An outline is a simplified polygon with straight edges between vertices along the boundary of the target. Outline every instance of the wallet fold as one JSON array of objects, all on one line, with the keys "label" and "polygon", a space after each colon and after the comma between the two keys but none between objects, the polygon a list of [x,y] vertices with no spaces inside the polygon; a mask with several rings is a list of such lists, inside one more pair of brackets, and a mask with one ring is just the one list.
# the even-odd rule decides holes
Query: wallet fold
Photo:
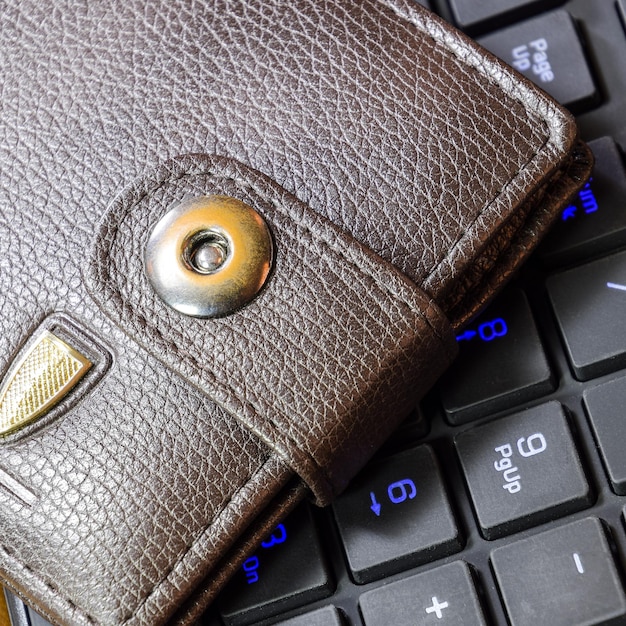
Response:
[{"label": "wallet fold", "polygon": [[[308,495],[324,505],[340,492],[445,369],[457,350],[453,332],[484,306],[519,267],[590,172],[592,157],[578,138],[573,118],[542,91],[412,0],[217,0],[211,3],[53,0],[50,6],[29,0],[6,7],[0,16],[0,70],[3,76],[3,114],[0,120],[0,370],[6,385],[28,350],[50,331],[84,356],[90,371],[45,415],[0,438],[0,579],[53,623],[124,625],[193,622],[277,521]],[[241,310],[220,319],[195,319],[170,309],[155,293],[145,273],[144,252],[152,227],[174,206],[189,198],[218,194],[245,202],[266,219],[275,247],[274,268],[260,293]],[[58,362],[73,363],[70,349]]]},{"label": "wallet fold", "polygon": [[[196,155],[170,161],[134,183],[114,201],[98,234],[91,259],[88,286],[93,298],[116,324],[175,372],[190,381],[271,447],[307,483],[319,505],[327,505],[391,433],[395,420],[380,418],[385,415],[407,415],[455,357],[458,347],[448,321],[434,301],[393,267],[262,175],[231,159]],[[142,258],[149,232],[177,199],[204,195],[230,195],[256,208],[266,220],[274,238],[276,253],[273,275],[263,292],[245,308],[221,319],[209,320],[182,315],[166,305],[150,287]]]}]

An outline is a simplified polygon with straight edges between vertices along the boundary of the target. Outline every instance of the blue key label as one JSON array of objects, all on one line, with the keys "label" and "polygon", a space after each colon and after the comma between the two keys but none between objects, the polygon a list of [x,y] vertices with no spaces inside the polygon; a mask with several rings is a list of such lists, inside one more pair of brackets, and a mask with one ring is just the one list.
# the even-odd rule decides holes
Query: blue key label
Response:
[{"label": "blue key label", "polygon": [[282,544],[286,541],[287,537],[287,533],[284,524],[279,524],[274,532],[269,539],[261,543],[262,548],[270,548],[276,545]]},{"label": "blue key label", "polygon": [[468,341],[477,338],[481,339],[482,341],[489,342],[507,335],[508,333],[508,327],[504,319],[500,318],[495,318],[495,319],[482,323],[477,328],[477,330],[468,329],[461,334],[456,336],[457,341]]},{"label": "blue key label", "polygon": [[[417,494],[417,489],[413,480],[407,478],[389,484],[387,490],[387,495],[390,502],[395,505],[415,498]],[[381,503],[377,499],[375,492],[370,492],[370,496],[371,504],[369,508],[373,511],[376,516],[380,516],[382,507]]]},{"label": "blue key label", "polygon": [[[259,582],[259,574],[258,572],[260,564],[259,558],[255,555],[253,555],[246,560],[242,565],[242,568],[246,576],[247,584],[250,585]],[[261,543],[261,548],[268,549],[283,544],[287,539],[287,532],[285,526],[281,523],[276,528],[273,534],[265,541]]]},{"label": "blue key label", "polygon": [[[578,194],[580,205],[585,215],[588,215],[596,212],[599,208],[598,202],[591,186],[592,179],[591,177],[584,187],[580,190]],[[580,215],[579,208],[577,205],[570,205],[564,209],[561,215],[562,221],[568,221],[573,219]]]},{"label": "blue key label", "polygon": [[410,479],[404,479],[393,483],[388,486],[388,496],[390,501],[394,504],[398,504],[403,502],[408,499],[412,499],[416,497],[417,491],[414,482]]}]

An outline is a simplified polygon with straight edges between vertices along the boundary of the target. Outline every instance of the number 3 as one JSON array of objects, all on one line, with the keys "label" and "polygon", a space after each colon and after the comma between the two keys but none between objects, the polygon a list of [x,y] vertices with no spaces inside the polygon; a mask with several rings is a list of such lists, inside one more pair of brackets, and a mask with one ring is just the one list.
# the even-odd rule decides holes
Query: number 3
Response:
[{"label": "number 3", "polygon": [[269,539],[261,543],[262,548],[270,548],[276,545],[282,544],[286,541],[287,537],[287,532],[285,527],[283,524],[279,524],[274,532]]}]

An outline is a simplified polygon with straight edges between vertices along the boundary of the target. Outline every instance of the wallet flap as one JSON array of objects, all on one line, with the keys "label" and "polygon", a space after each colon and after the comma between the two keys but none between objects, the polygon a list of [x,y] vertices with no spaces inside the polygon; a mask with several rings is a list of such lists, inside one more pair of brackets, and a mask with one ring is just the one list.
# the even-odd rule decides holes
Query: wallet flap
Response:
[{"label": "wallet flap", "polygon": [[[135,181],[114,200],[96,237],[88,279],[92,296],[118,325],[149,352],[193,383],[265,441],[304,479],[322,505],[338,493],[436,380],[456,353],[457,345],[446,318],[432,300],[394,268],[264,176],[229,158],[192,154],[168,162]],[[150,233],[163,214],[187,197],[215,195],[234,197],[253,207],[266,219],[275,241],[275,261],[272,274],[261,293],[243,309],[220,319],[200,319],[175,312],[158,297],[148,280],[143,258]]]},{"label": "wallet flap", "polygon": [[[48,318],[60,313],[111,356],[101,377],[87,375],[39,424],[33,423],[0,443],[0,577],[54,623],[163,624],[180,609],[188,619],[205,605],[277,517],[304,494],[300,485],[288,496],[296,470],[323,503],[339,490],[434,379],[456,348],[443,312],[455,327],[480,307],[524,260],[590,166],[585,150],[577,151],[574,120],[542,92],[412,0],[215,0],[211,2],[23,0],[0,10],[0,72],[3,78],[0,154],[0,368],[4,380],[27,343]],[[186,319],[163,305],[147,283],[140,260],[151,225],[186,194],[225,193],[256,206],[270,224],[276,243],[276,268],[255,300],[229,318],[208,322]],[[195,156],[169,161],[174,154],[223,154],[235,160]],[[94,233],[105,217],[91,260]],[[108,209],[112,198],[140,176]]]}]

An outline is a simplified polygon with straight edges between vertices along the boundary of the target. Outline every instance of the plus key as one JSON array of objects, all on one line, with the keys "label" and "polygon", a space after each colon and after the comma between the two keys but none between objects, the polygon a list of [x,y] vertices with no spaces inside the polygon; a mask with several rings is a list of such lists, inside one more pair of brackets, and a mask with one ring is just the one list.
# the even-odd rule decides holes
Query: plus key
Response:
[{"label": "plus key", "polygon": [[438,619],[443,619],[443,609],[449,608],[448,602],[444,602],[440,603],[435,595],[432,598],[432,606],[427,607],[424,611],[428,614],[434,613]]},{"label": "plus key", "polygon": [[461,561],[456,561],[421,574],[387,584],[372,591],[364,593],[359,600],[360,607],[366,626],[377,626],[381,624],[392,624],[396,626],[413,626],[446,625],[482,626],[486,624],[482,609],[479,602],[471,571],[467,564]]}]

